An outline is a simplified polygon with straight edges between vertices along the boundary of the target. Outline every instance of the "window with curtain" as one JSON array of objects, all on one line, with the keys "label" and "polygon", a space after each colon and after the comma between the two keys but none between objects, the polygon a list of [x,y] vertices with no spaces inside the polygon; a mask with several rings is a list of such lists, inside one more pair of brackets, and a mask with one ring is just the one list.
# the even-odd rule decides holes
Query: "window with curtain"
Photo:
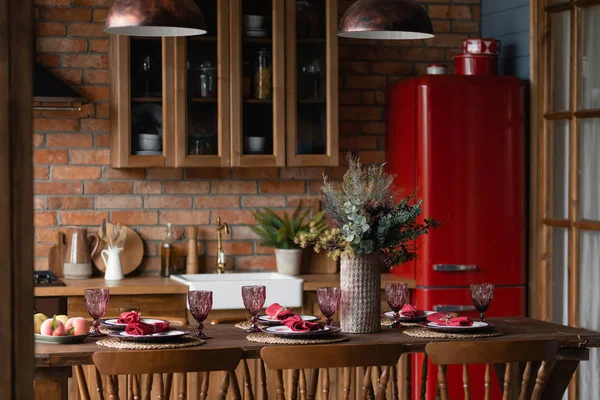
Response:
[{"label": "window with curtain", "polygon": [[[540,40],[536,49],[537,57],[538,106],[540,110],[539,166],[539,217],[541,225],[537,258],[540,262],[540,281],[538,286],[542,300],[541,318],[558,323],[600,330],[600,173],[600,0],[539,0],[531,5],[537,7],[536,14]],[[581,363],[568,395],[569,399],[596,399],[600,391],[600,353],[592,349],[589,362]]]}]

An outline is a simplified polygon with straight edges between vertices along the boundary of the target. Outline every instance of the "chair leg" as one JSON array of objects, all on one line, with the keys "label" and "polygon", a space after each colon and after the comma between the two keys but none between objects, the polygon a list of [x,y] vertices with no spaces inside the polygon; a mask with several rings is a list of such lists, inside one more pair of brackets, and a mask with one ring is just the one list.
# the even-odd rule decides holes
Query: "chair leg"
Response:
[{"label": "chair leg", "polygon": [[202,378],[200,391],[199,396],[199,400],[205,400],[207,399],[209,383],[210,376],[210,372],[206,372],[202,374]]},{"label": "chair leg", "polygon": [[425,400],[426,398],[427,377],[428,371],[428,358],[427,354],[424,354],[423,358],[423,362],[421,371],[421,375],[420,396],[420,400]]},{"label": "chair leg", "polygon": [[245,388],[244,391],[244,398],[247,400],[254,400],[254,397],[252,385],[251,376],[248,364],[246,359],[243,359],[244,383]]},{"label": "chair leg", "polygon": [[318,387],[319,371],[318,367],[310,370],[310,379],[308,389],[308,400],[315,400]]},{"label": "chair leg", "polygon": [[235,370],[234,370],[230,372],[230,385],[231,389],[232,397],[233,400],[242,400],[239,384]]},{"label": "chair leg", "polygon": [[219,393],[217,399],[220,400],[225,400],[227,396],[230,383],[230,373],[231,372],[227,371],[223,373],[222,383],[221,384]]},{"label": "chair leg", "polygon": [[285,400],[285,393],[283,375],[283,371],[281,370],[277,370],[276,373],[276,390],[277,400]]},{"label": "chair leg", "polygon": [[75,372],[78,389],[81,400],[90,400],[90,397],[87,383],[83,369],[82,365],[78,365],[73,367]]},{"label": "chair leg", "polygon": [[389,373],[390,367],[386,366],[384,366],[382,370],[382,372],[379,379],[379,384],[376,397],[377,400],[385,400],[386,398],[386,393],[387,387],[389,380]]},{"label": "chair leg", "polygon": [[351,386],[351,368],[347,367],[346,366],[343,370],[343,400],[349,400],[350,398]]}]

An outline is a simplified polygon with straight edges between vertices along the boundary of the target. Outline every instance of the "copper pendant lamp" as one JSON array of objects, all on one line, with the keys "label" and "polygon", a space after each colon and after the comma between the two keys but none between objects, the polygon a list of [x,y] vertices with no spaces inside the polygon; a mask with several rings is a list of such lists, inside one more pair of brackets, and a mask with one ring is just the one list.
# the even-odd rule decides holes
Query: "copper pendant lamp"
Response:
[{"label": "copper pendant lamp", "polygon": [[180,36],[190,36],[206,34],[206,28],[202,12],[193,0],[114,0],[106,20],[105,29],[106,33],[133,36],[145,36],[156,37],[169,36],[173,37]]},{"label": "copper pendant lamp", "polygon": [[434,36],[432,23],[426,11],[412,0],[358,0],[345,11],[340,23],[338,35],[344,37],[366,39],[398,39],[402,40],[431,38]]}]

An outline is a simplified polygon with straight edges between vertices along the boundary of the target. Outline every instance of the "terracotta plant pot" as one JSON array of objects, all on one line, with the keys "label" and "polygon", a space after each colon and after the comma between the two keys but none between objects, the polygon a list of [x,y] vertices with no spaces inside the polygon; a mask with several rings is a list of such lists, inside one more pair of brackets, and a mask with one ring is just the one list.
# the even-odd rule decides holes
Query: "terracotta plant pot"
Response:
[{"label": "terracotta plant pot", "polygon": [[381,328],[381,255],[377,252],[369,255],[352,258],[342,257],[340,267],[340,284],[342,292],[340,302],[340,325],[343,332],[348,333],[368,333],[379,332]]},{"label": "terracotta plant pot", "polygon": [[301,267],[302,249],[275,249],[276,260],[277,268],[278,273],[289,275],[299,275]]}]

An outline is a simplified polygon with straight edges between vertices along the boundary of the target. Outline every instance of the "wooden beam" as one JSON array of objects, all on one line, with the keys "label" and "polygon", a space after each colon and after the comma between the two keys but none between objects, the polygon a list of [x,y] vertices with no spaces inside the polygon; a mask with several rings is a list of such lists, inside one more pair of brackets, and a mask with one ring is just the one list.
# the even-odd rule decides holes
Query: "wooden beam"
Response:
[{"label": "wooden beam", "polygon": [[0,220],[3,224],[0,234],[0,251],[3,261],[0,270],[0,324],[2,331],[0,338],[0,387],[2,391],[2,399],[10,400],[33,399],[33,349],[32,340],[33,324],[32,320],[33,300],[32,275],[33,269],[33,206],[32,128],[33,36],[33,4],[32,0],[24,1],[0,0],[0,192]]}]

